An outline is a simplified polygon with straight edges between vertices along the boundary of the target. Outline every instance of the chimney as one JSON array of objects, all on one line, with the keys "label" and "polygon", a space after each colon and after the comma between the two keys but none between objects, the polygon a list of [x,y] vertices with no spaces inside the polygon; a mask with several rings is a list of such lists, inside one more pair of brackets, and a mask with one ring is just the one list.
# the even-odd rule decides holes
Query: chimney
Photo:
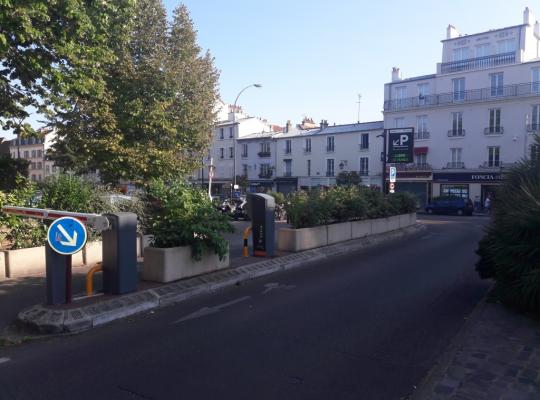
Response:
[{"label": "chimney", "polygon": [[530,25],[534,19],[533,15],[529,8],[527,7],[526,7],[523,13],[523,24]]},{"label": "chimney", "polygon": [[287,133],[291,131],[292,129],[292,124],[291,120],[287,120],[285,128],[285,133]]},{"label": "chimney", "polygon": [[451,39],[456,38],[459,36],[459,32],[457,30],[453,25],[449,24],[447,28],[446,40],[447,39]]},{"label": "chimney", "polygon": [[328,121],[323,119],[322,121],[321,119],[320,125],[320,129],[326,129],[328,126]]},{"label": "chimney", "polygon": [[534,27],[534,34],[538,37],[540,37],[540,25],[538,21],[536,21]]},{"label": "chimney", "polygon": [[393,67],[392,72],[392,82],[398,81],[402,80],[400,68],[396,67]]}]

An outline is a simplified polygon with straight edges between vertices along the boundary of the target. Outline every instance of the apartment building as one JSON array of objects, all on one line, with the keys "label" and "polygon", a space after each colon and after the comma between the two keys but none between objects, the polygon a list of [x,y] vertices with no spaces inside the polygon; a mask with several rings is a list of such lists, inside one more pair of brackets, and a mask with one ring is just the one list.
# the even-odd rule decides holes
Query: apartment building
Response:
[{"label": "apartment building", "polygon": [[275,185],[274,181],[275,173],[276,145],[276,141],[274,140],[275,132],[269,132],[263,131],[238,138],[237,143],[238,149],[237,168],[238,174],[247,178],[248,182],[247,192],[263,192],[275,191]]},{"label": "apartment building", "polygon": [[330,126],[324,119],[317,128],[287,130],[274,136],[275,143],[275,186],[277,191],[287,193],[300,189],[308,189],[316,187],[328,187],[336,184],[336,176],[343,171],[357,171],[362,179],[362,184],[381,186],[382,180],[381,154],[383,147],[382,135],[383,131],[383,121],[337,125]]},{"label": "apartment building", "polygon": [[47,128],[43,128],[38,131],[38,136],[11,140],[9,150],[12,158],[22,158],[30,161],[29,170],[29,178],[33,181],[41,181],[51,175],[57,174],[60,170],[55,166],[53,161],[48,160],[46,156],[46,152],[53,144],[56,136],[53,130]]},{"label": "apartment building", "polygon": [[461,36],[453,25],[448,25],[446,37],[442,42],[442,58],[434,74],[403,79],[399,68],[393,68],[391,83],[384,84],[384,128],[415,127],[415,162],[408,165],[398,165],[397,191],[413,191],[424,201],[433,196],[446,195],[456,195],[470,198],[482,204],[485,198],[501,180],[506,168],[538,151],[534,144],[534,136],[540,132],[540,26],[528,8],[523,12],[523,24]]}]

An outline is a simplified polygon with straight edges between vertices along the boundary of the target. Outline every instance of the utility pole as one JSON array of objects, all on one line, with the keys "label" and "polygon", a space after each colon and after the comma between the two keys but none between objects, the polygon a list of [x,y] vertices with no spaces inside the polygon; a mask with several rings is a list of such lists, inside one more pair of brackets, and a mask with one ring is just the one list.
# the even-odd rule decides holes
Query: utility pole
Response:
[{"label": "utility pole", "polygon": [[382,192],[383,194],[387,194],[386,178],[386,174],[387,152],[387,131],[385,128],[382,135],[377,135],[377,137],[383,137],[383,150],[381,154],[382,168]]}]

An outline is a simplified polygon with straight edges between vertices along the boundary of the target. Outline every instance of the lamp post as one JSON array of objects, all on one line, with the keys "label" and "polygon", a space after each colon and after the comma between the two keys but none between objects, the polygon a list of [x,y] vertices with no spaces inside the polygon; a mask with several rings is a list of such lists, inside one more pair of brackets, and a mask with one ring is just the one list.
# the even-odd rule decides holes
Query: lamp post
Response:
[{"label": "lamp post", "polygon": [[388,130],[384,129],[382,134],[376,136],[379,137],[383,137],[383,152],[381,153],[382,169],[382,187],[381,189],[383,194],[387,194],[386,181],[386,174],[387,152],[387,131]]},{"label": "lamp post", "polygon": [[234,132],[233,143],[233,185],[231,189],[231,198],[233,198],[233,190],[235,190],[236,184],[236,124],[235,120],[236,108],[237,102],[241,94],[250,87],[261,88],[263,85],[256,83],[255,84],[251,84],[242,89],[237,95],[233,105],[233,128]]}]

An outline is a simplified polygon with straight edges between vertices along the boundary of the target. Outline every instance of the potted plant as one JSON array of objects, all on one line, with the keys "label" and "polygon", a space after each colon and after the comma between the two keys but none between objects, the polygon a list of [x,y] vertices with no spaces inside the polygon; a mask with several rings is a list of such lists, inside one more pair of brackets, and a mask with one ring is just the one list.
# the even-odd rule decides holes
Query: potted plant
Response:
[{"label": "potted plant", "polygon": [[168,282],[224,268],[229,267],[228,244],[222,233],[235,231],[227,217],[214,208],[206,193],[179,181],[168,183],[158,180],[152,183],[148,189],[149,203],[151,207],[149,214],[149,233],[154,236],[150,246],[144,249],[143,279],[161,282]]}]

